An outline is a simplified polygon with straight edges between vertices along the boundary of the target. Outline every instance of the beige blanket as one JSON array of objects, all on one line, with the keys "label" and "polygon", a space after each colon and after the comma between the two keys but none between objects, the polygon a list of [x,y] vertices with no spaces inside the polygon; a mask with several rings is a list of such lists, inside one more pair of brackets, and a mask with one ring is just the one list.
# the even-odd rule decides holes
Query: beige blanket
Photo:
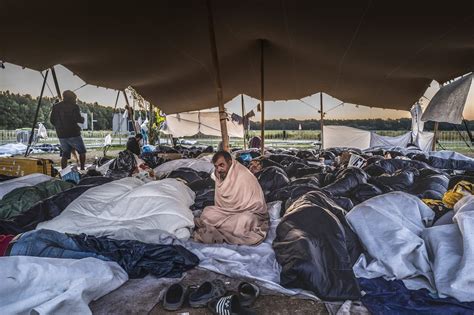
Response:
[{"label": "beige blanket", "polygon": [[259,244],[265,239],[269,225],[269,218],[263,192],[255,176],[245,167],[238,162],[234,160],[225,179],[221,181],[216,175],[215,206],[209,206],[204,209],[200,218],[195,220],[197,229],[194,234],[195,239],[204,243],[220,243],[225,242],[230,244],[253,245]]}]

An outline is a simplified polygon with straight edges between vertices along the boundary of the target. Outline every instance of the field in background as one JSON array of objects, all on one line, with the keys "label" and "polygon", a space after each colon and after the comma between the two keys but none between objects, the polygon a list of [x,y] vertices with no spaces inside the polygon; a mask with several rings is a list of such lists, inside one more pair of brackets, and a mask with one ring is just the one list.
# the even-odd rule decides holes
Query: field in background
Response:
[{"label": "field in background", "polygon": [[[314,147],[313,143],[319,139],[320,131],[316,130],[295,130],[285,131],[286,135],[286,139],[282,139],[284,134],[282,130],[266,130],[265,134],[267,146],[279,147],[310,148]],[[88,148],[98,148],[102,147],[104,143],[104,139],[108,134],[112,134],[112,144],[115,146],[125,145],[128,134],[114,134],[110,131],[83,131],[82,135],[85,143]],[[440,131],[439,136],[439,141],[444,149],[465,153],[473,153],[472,149],[468,148],[461,135],[455,131]],[[211,137],[202,135],[200,136],[184,138],[189,141],[197,141],[197,144],[217,146],[220,141],[220,137]],[[13,143],[17,142],[16,132],[13,130],[0,130],[0,144]],[[55,144],[59,143],[55,131],[48,130],[48,139],[42,140],[38,143],[46,143]],[[398,136],[408,132],[404,130],[394,130],[388,131],[376,131],[376,133],[383,136]],[[231,145],[234,147],[242,147],[243,143],[242,139],[231,138]],[[261,131],[256,130],[251,130],[248,137],[259,136]],[[166,137],[162,135],[161,143],[170,143]],[[464,139],[469,142],[466,131],[463,134]]]}]

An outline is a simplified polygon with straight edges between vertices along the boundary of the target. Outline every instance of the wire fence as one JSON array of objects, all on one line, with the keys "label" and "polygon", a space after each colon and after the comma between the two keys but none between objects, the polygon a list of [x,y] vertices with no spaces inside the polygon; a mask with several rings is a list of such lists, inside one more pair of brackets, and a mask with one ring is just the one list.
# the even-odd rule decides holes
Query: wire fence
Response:
[{"label": "wire fence", "polygon": [[[290,130],[286,131],[280,130],[267,130],[265,133],[266,144],[275,147],[279,146],[284,147],[292,146],[295,147],[312,147],[314,142],[320,140],[320,131],[316,130]],[[438,138],[440,145],[439,149],[443,148],[449,150],[464,152],[474,152],[467,144],[473,146],[470,142],[469,137],[466,131],[456,132],[458,131],[440,131]],[[82,136],[87,147],[95,147],[104,145],[104,139],[109,133],[112,137],[112,145],[125,145],[127,139],[129,135],[128,133],[117,134],[110,131],[83,131]],[[0,144],[13,143],[17,143],[17,131],[13,130],[0,130]],[[212,137],[202,135],[185,139],[196,141],[201,144],[212,145],[216,146],[220,141],[220,137]],[[389,136],[394,137],[402,135],[409,131],[403,130],[377,130],[376,133],[383,136]],[[48,130],[48,138],[40,141],[40,143],[47,143],[54,144],[59,143],[55,130]],[[241,139],[231,139],[234,146],[243,146],[243,140]],[[251,130],[248,135],[249,137],[260,136],[260,131],[256,130]]]}]

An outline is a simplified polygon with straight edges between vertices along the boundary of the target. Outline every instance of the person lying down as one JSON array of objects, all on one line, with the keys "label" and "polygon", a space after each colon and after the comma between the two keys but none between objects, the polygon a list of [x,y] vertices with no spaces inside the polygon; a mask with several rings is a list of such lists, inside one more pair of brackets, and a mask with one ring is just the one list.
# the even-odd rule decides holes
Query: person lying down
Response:
[{"label": "person lying down", "polygon": [[212,177],[215,181],[215,205],[211,206],[205,207],[200,217],[195,219],[196,229],[194,233],[194,240],[206,243],[224,243],[242,245],[256,245],[262,242],[266,237],[269,227],[269,217],[265,201],[264,194],[255,176],[244,166],[238,162],[232,159],[231,155],[225,151],[219,151],[213,156],[212,161],[215,167]]}]

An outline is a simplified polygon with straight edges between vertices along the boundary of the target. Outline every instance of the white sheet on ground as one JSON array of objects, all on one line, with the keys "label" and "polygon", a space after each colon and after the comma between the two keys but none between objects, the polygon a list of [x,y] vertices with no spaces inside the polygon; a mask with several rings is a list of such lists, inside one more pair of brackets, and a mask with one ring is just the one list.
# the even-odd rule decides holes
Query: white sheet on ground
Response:
[{"label": "white sheet on ground", "polygon": [[417,197],[403,192],[392,192],[387,194],[374,197],[354,207],[346,216],[348,223],[358,236],[369,256],[361,255],[353,268],[357,277],[374,278],[382,276],[389,280],[396,279],[404,280],[406,286],[411,289],[427,288],[434,289],[434,283],[428,253],[421,235],[426,225],[431,225],[435,213]]},{"label": "white sheet on ground", "polygon": [[455,215],[453,219],[454,223],[445,225],[435,226],[427,229],[423,232],[423,236],[429,251],[432,262],[437,292],[442,297],[451,296],[463,302],[467,302],[474,301],[474,195],[469,195],[457,202],[454,208]]},{"label": "white sheet on ground", "polygon": [[16,178],[2,182],[0,182],[0,200],[8,193],[17,188],[32,186],[53,179],[49,176],[44,174],[37,173],[32,174]]},{"label": "white sheet on ground", "polygon": [[81,233],[98,236],[112,235],[116,238],[123,239],[132,239],[150,243],[158,243],[163,230],[181,239],[188,239],[194,226],[193,214],[189,208],[194,202],[195,193],[183,183],[175,179],[167,179],[145,183],[135,178],[127,177],[90,189],[76,199],[57,217],[49,221],[38,224],[37,229],[48,229],[63,232],[80,234]]},{"label": "white sheet on ground", "polygon": [[260,285],[268,289],[288,295],[294,295],[301,294],[313,299],[319,300],[313,293],[298,289],[288,289],[279,285],[281,268],[276,260],[274,251],[272,247],[273,240],[276,236],[276,228],[280,221],[280,216],[281,202],[274,202],[267,205],[270,216],[270,228],[266,240],[258,246],[252,246],[221,244],[204,244],[195,242],[190,240],[185,242],[169,239],[163,241],[166,243],[172,243],[182,245],[199,257],[200,261],[199,267],[232,277],[252,279],[257,281]]},{"label": "white sheet on ground", "polygon": [[199,171],[210,173],[215,169],[212,163],[207,161],[203,159],[178,159],[176,160],[169,161],[160,165],[154,169],[155,175],[158,178],[160,178],[167,175],[173,171],[179,168],[190,168],[196,171],[201,172]]},{"label": "white sheet on ground", "polygon": [[11,156],[22,154],[24,154],[26,152],[27,148],[27,146],[21,143],[8,143],[10,144],[1,145],[0,148],[0,155]]},{"label": "white sheet on ground", "polygon": [[98,299],[119,287],[128,280],[127,274],[116,262],[107,262],[92,258],[87,258],[79,260],[72,259],[45,258],[22,256],[0,257],[0,294],[1,298],[0,307],[0,314],[92,314],[88,304],[92,301]]}]

